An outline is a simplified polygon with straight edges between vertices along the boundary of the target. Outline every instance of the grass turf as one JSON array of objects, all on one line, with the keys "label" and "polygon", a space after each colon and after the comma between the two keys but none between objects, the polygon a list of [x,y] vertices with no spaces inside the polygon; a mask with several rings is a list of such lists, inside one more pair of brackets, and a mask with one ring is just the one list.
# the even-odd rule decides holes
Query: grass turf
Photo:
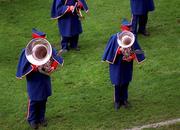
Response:
[{"label": "grass turf", "polygon": [[[180,59],[179,55],[180,47],[180,13],[179,6],[180,2],[177,0],[172,1],[164,0],[155,1],[156,7],[155,12],[149,14],[148,29],[152,35],[148,37],[139,36],[139,41],[146,54],[147,59],[142,65],[134,64],[134,71],[133,80],[129,88],[129,99],[133,106],[130,110],[121,109],[116,113],[113,108],[113,89],[109,79],[108,68],[108,64],[101,62],[101,58],[108,39],[111,35],[119,31],[120,20],[125,17],[130,19],[129,1],[125,0],[103,0],[96,0],[94,1],[87,1],[90,9],[89,15],[85,15],[86,19],[82,21],[84,33],[80,37],[79,44],[81,48],[80,52],[71,51],[63,56],[65,60],[64,67],[60,69],[52,75],[52,81],[53,95],[48,99],[46,116],[48,120],[49,124],[47,128],[40,128],[49,130],[64,129],[120,129],[152,123],[180,117],[180,69],[179,65]],[[56,22],[50,19],[50,11],[52,0],[37,1],[27,0],[23,1],[19,0],[0,0],[0,62],[0,93],[0,129],[5,130],[9,130],[30,129],[25,119],[25,115],[27,107],[26,80],[17,81],[15,77],[17,63],[20,52],[26,45],[31,38],[31,29],[35,27],[47,33],[47,39],[58,49],[60,48],[59,43],[60,39]]]}]

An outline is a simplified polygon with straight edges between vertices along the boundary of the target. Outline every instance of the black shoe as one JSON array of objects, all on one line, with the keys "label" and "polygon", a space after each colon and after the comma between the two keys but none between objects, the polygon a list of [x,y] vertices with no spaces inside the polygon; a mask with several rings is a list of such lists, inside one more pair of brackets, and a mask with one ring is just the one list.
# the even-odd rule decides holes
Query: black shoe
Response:
[{"label": "black shoe", "polygon": [[38,129],[39,128],[38,123],[36,123],[32,122],[34,123],[29,123],[30,127],[33,129]]},{"label": "black shoe", "polygon": [[123,100],[122,105],[124,108],[128,108],[132,106],[131,105],[128,101],[124,101]]},{"label": "black shoe", "polygon": [[120,104],[119,102],[115,102],[114,105],[115,110],[118,111],[119,110],[121,105]]},{"label": "black shoe", "polygon": [[58,53],[58,55],[63,55],[61,54],[65,53],[69,51],[66,49],[61,49]]},{"label": "black shoe", "polygon": [[78,47],[76,48],[71,48],[73,49],[71,50],[80,51],[80,48]]},{"label": "black shoe", "polygon": [[78,47],[74,49],[77,51],[80,51],[80,48]]},{"label": "black shoe", "polygon": [[39,122],[41,126],[46,127],[48,125],[47,120],[44,120]]},{"label": "black shoe", "polygon": [[145,30],[146,31],[139,31],[137,32],[145,36],[150,36],[150,33]]}]

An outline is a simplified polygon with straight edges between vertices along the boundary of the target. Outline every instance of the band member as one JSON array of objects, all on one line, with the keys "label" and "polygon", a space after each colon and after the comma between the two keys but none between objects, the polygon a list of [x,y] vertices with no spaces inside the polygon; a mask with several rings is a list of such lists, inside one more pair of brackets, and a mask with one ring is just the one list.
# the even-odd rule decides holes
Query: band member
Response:
[{"label": "band member", "polygon": [[[136,39],[135,41],[134,41],[132,46],[128,47],[129,48],[124,48],[120,46],[119,47],[118,41],[120,34],[122,34],[125,30],[128,34],[130,29],[130,25],[128,22],[124,21],[121,27],[122,30],[123,31],[112,35],[109,40],[106,47],[103,55],[102,60],[107,62],[108,64],[109,62],[109,69],[110,77],[111,81],[114,86],[114,104],[115,110],[117,110],[122,106],[126,108],[129,106],[128,97],[128,86],[132,79],[133,67],[133,62],[134,58],[138,63],[141,63],[145,58],[145,57]],[[121,39],[125,40],[129,40],[127,39],[125,39],[129,36],[125,36]],[[131,33],[132,35],[134,34],[132,33]]]},{"label": "band member", "polygon": [[148,19],[148,13],[149,11],[153,11],[155,7],[154,8],[154,4],[153,0],[130,0],[131,9],[132,15],[132,30],[134,34],[137,34],[137,32],[144,35],[145,36],[149,36],[149,34],[146,29],[146,27]]},{"label": "band member", "polygon": [[81,11],[82,10],[84,10],[87,14],[88,10],[88,7],[85,1],[86,0],[54,0],[52,5],[51,14],[51,18],[53,19],[57,19],[58,21],[58,23],[59,31],[62,37],[61,42],[61,46],[62,50],[60,51],[66,52],[69,50],[68,43],[70,43],[70,48],[76,50],[76,51],[80,51],[78,44],[79,34],[83,33],[82,32],[82,27],[80,19],[81,18],[83,17]]},{"label": "band member", "polygon": [[[51,82],[50,73],[52,73],[57,68],[59,64],[63,65],[63,58],[57,55],[56,49],[52,48],[52,54],[51,58],[53,59],[52,63],[50,67],[46,73],[41,73],[42,69],[41,66],[38,66],[30,63],[27,59],[25,53],[25,49],[23,49],[19,58],[19,62],[18,64],[16,76],[19,79],[23,79],[21,78],[26,77],[27,85],[27,91],[29,99],[28,101],[28,105],[27,120],[30,125],[33,129],[38,129],[39,125],[39,124],[43,126],[47,126],[47,122],[45,118],[46,104],[48,98],[51,94]],[[37,39],[40,38],[45,38],[45,33],[41,32],[37,30],[33,29],[33,35],[32,33],[33,38]]]}]

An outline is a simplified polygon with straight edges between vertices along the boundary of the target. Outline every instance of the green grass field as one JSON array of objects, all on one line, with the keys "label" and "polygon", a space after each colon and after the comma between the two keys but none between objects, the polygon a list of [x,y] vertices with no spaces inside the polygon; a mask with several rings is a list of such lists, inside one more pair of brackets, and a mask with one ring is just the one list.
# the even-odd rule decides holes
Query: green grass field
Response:
[{"label": "green grass field", "polygon": [[[171,1],[167,0],[155,0],[156,10],[149,14],[148,30],[152,33],[150,37],[139,36],[139,41],[141,46],[145,52],[147,60],[139,66],[136,62],[134,65],[134,71],[133,80],[130,85],[129,90],[129,100],[133,106],[131,109],[121,109],[117,112],[114,111],[113,104],[113,88],[109,79],[108,64],[100,62],[105,47],[108,40],[111,35],[119,31],[120,20],[125,17],[130,19],[130,15],[129,0],[87,0],[90,10],[89,14],[85,15],[86,19],[82,21],[84,33],[80,37],[79,43],[81,50],[80,52],[71,51],[62,55],[65,60],[64,67],[52,74],[52,83],[53,95],[48,99],[46,115],[49,124],[47,128],[39,128],[46,130],[52,130],[75,129],[79,130],[90,129],[121,129],[173,119],[180,118],[180,38],[180,0],[175,0]],[[59,50],[60,38],[56,21],[50,20],[50,11],[52,0],[0,0],[0,94],[0,130],[30,130],[29,126],[26,121],[25,117],[27,108],[26,80],[17,80],[15,77],[17,63],[21,49],[25,47],[31,38],[31,29],[34,27],[47,33],[47,39]],[[180,127],[175,125],[173,127]]]}]

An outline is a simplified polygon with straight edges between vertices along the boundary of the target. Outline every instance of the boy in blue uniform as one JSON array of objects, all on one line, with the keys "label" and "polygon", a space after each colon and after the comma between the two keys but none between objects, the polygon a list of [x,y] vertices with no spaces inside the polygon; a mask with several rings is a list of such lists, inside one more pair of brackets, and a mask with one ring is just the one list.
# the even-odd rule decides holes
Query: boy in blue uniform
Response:
[{"label": "boy in blue uniform", "polygon": [[[21,79],[26,76],[27,86],[27,91],[29,99],[28,101],[28,105],[27,120],[32,128],[34,129],[38,129],[38,125],[40,124],[43,126],[47,126],[47,122],[45,119],[45,115],[47,98],[51,95],[51,80],[49,75],[46,75],[42,73],[39,71],[39,67],[30,63],[27,59],[25,55],[25,49],[23,49],[20,56],[18,65],[17,70],[16,77],[19,79]],[[56,50],[54,49],[52,49],[52,56],[53,62],[51,65],[51,72],[55,70],[59,64],[63,65],[63,61],[62,57],[58,56]],[[45,38],[45,34],[34,29],[33,30],[33,38]]]},{"label": "boy in blue uniform", "polygon": [[[119,33],[112,35],[109,40],[105,49],[104,54],[102,58],[102,60],[108,62],[109,64],[109,69],[110,77],[111,81],[114,86],[115,89],[114,94],[114,104],[115,110],[117,110],[121,107],[120,106],[128,107],[128,86],[131,80],[132,80],[133,66],[133,61],[135,58],[138,63],[142,62],[145,58],[143,53],[134,53],[137,51],[142,52],[137,40],[136,39],[134,43],[131,47],[123,49],[126,50],[134,50],[133,53],[128,53],[128,57],[123,50],[119,45],[117,39],[118,39],[118,35],[122,33],[120,31]],[[121,27],[122,31],[126,30],[129,31],[130,29],[130,25],[128,22],[124,21]]]},{"label": "boy in blue uniform", "polygon": [[135,34],[137,34],[137,32],[144,35],[145,36],[149,36],[149,34],[146,29],[146,27],[148,19],[148,13],[149,11],[153,11],[154,9],[154,4],[153,0],[130,0],[131,7],[132,19],[132,32]]},{"label": "boy in blue uniform", "polygon": [[86,0],[54,0],[52,5],[51,14],[51,18],[53,19],[57,19],[58,21],[58,23],[59,31],[62,37],[61,42],[61,46],[62,50],[60,51],[66,52],[69,50],[68,43],[70,43],[70,48],[74,49],[77,51],[79,51],[78,44],[79,34],[82,33],[82,29],[81,22],[79,18],[80,17],[82,17],[80,10],[85,10],[85,12],[88,12],[88,7],[85,1]]}]

